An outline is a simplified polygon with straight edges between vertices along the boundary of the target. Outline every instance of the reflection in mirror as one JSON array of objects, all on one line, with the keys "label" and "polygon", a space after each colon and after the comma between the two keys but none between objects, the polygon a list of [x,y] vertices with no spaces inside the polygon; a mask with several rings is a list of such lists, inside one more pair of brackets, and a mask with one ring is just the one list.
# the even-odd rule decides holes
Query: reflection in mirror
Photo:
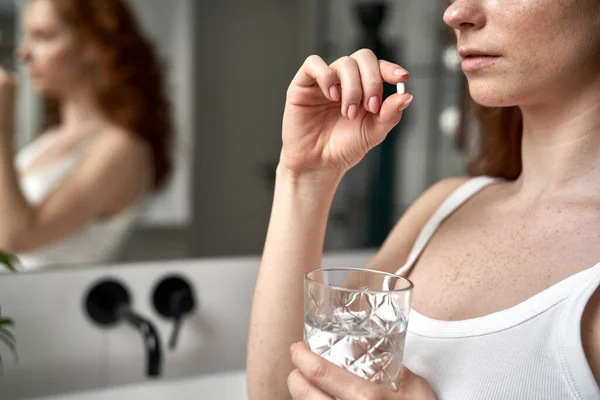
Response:
[{"label": "reflection in mirror", "polygon": [[[20,63],[19,72],[24,83],[19,88],[10,62],[3,62],[0,74],[0,138],[2,142],[0,184],[4,192],[0,202],[0,213],[5,216],[0,231],[0,248],[19,257],[21,271],[27,271],[55,267],[95,264],[114,261],[135,224],[144,221],[157,222],[186,220],[185,201],[178,204],[173,188],[175,182],[181,187],[182,173],[174,173],[174,155],[175,133],[183,121],[173,121],[183,112],[173,113],[167,87],[166,69],[153,40],[144,31],[138,17],[125,2],[118,0],[91,2],[80,0],[32,0],[4,9],[2,33],[15,30],[16,19],[20,18],[19,31],[22,38],[16,57]],[[3,35],[2,55],[5,61],[16,46],[10,35]],[[23,130],[32,127],[32,119],[39,127],[33,136],[23,139],[31,133]],[[10,117],[16,107],[20,124],[14,124]],[[17,89],[26,100],[16,105]],[[181,37],[168,37],[161,40],[175,40],[186,39]],[[11,148],[19,148],[13,158]]]}]

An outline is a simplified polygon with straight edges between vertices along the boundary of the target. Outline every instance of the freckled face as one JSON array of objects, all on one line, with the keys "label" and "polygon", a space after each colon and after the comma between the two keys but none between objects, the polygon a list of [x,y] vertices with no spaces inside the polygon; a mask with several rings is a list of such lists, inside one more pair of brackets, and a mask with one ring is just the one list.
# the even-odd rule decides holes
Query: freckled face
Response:
[{"label": "freckled face", "polygon": [[505,106],[534,104],[559,100],[570,92],[591,82],[600,82],[600,1],[596,0],[456,0],[451,2],[444,15],[444,21],[456,31],[458,48],[463,54],[463,69],[468,80],[471,95],[476,102],[486,106]]}]

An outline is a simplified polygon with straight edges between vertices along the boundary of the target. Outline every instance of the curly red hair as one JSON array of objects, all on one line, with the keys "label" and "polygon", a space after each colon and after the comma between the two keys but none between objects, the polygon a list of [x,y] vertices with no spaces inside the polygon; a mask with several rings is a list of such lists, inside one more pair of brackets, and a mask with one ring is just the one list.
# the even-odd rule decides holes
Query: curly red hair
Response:
[{"label": "curly red hair", "polygon": [[[152,43],[143,35],[131,10],[122,0],[51,0],[61,17],[76,33],[79,39],[91,44],[99,57],[100,61],[91,73],[91,83],[101,108],[115,123],[148,143],[151,149],[154,171],[154,189],[160,189],[165,185],[172,171],[171,151],[173,131],[170,104],[165,93],[165,80],[163,67],[157,56]],[[60,124],[59,102],[54,99],[46,99],[44,130]]]}]

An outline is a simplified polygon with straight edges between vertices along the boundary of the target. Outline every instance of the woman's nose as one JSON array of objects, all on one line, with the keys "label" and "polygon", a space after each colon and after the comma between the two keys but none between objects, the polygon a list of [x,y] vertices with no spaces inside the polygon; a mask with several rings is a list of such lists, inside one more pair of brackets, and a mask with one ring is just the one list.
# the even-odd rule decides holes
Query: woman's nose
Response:
[{"label": "woman's nose", "polygon": [[481,0],[454,0],[444,13],[444,20],[447,25],[456,30],[462,31],[467,30],[477,30],[483,28],[486,23],[486,16]]},{"label": "woman's nose", "polygon": [[31,52],[25,47],[20,47],[22,48],[19,48],[15,51],[15,55],[18,60],[22,62],[29,62],[31,58]]}]

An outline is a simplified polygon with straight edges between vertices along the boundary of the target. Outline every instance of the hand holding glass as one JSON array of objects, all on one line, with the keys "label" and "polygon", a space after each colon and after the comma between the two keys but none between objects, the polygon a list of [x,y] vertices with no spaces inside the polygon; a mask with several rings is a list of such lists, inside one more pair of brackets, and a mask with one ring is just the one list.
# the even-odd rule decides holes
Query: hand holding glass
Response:
[{"label": "hand holding glass", "polygon": [[349,268],[314,269],[305,276],[304,301],[304,341],[312,351],[333,363],[370,381],[378,383],[391,390],[395,390],[402,363],[413,285],[409,280],[396,275],[373,270]]}]

